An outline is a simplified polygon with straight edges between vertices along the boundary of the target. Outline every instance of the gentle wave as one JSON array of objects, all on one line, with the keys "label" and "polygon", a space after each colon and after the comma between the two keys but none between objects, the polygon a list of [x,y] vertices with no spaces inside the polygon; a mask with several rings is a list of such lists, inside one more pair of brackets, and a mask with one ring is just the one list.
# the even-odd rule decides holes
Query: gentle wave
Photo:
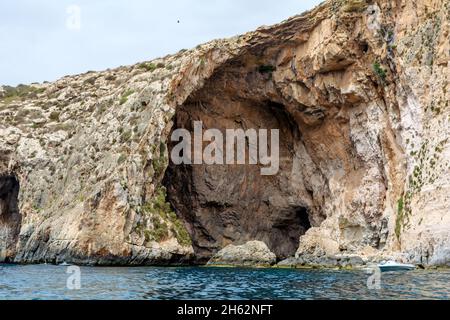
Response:
[{"label": "gentle wave", "polygon": [[159,300],[164,299],[191,299],[195,300],[212,299],[234,300],[299,299],[344,299],[348,300],[371,299],[450,299],[450,271],[416,271],[404,273],[383,273],[381,279],[381,290],[369,290],[367,286],[368,275],[363,271],[298,270],[280,269],[201,268],[203,267],[169,268],[137,267],[135,268],[81,267],[81,290],[71,290],[67,289],[67,280],[70,275],[66,273],[68,267],[44,265],[19,266],[15,265],[0,265],[0,299],[52,299],[94,299],[98,300],[109,299]]}]

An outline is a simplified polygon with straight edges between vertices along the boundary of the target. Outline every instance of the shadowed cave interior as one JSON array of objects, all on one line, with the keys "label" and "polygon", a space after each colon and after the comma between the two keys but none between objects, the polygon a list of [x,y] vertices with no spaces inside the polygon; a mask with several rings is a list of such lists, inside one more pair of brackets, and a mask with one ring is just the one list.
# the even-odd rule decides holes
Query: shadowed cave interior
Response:
[{"label": "shadowed cave interior", "polygon": [[[194,121],[203,121],[203,130],[218,129],[225,135],[225,129],[280,129],[279,149],[280,165],[278,174],[270,176],[261,175],[261,165],[248,165],[248,143],[246,147],[246,165],[175,165],[171,162],[166,172],[163,183],[167,189],[168,199],[180,218],[184,221],[191,236],[198,263],[204,263],[216,252],[230,244],[240,245],[253,240],[263,241],[280,260],[294,255],[299,245],[299,239],[311,226],[307,202],[299,194],[292,182],[292,176],[294,152],[294,143],[299,140],[300,133],[296,125],[282,105],[271,101],[259,101],[224,97],[219,102],[214,98],[210,100],[201,95],[194,95],[185,104],[178,108],[173,129],[185,128],[194,136]],[[169,153],[177,143],[169,143]]]},{"label": "shadowed cave interior", "polygon": [[4,248],[0,254],[0,262],[11,262],[11,260],[14,256],[16,244],[20,229],[21,217],[18,206],[19,183],[16,177],[11,176],[0,177],[0,230],[3,230],[0,233],[0,248]]}]

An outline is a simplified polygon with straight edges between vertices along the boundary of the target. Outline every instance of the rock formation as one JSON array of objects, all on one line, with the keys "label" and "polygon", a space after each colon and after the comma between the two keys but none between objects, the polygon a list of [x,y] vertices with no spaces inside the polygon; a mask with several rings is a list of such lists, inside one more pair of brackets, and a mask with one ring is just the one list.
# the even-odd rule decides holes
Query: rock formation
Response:
[{"label": "rock formation", "polygon": [[272,253],[264,242],[258,241],[251,241],[241,246],[230,245],[221,250],[214,255],[207,264],[210,265],[217,265],[240,266],[253,266],[266,267],[271,266],[276,263],[276,255]]},{"label": "rock formation", "polygon": [[[218,40],[153,61],[117,69],[65,77],[55,82],[0,89],[0,260],[30,263],[71,261],[75,263],[121,265],[205,263],[218,252],[229,245],[240,246],[252,241],[264,242],[279,260],[291,257],[286,265],[315,264],[344,261],[348,264],[392,258],[426,266],[450,266],[450,110],[449,106],[450,4],[448,0],[329,0],[312,10],[275,25],[229,39]],[[171,132],[179,127],[192,131],[195,120],[202,120],[205,129],[280,129],[280,172],[274,176],[262,176],[257,165],[175,165],[169,161]]]}]

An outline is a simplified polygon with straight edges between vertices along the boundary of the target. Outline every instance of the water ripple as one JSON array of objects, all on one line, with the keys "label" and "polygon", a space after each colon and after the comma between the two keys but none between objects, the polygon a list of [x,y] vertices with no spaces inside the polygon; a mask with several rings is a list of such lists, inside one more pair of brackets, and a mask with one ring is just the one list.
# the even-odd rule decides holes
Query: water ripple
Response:
[{"label": "water ripple", "polygon": [[362,271],[289,270],[262,269],[204,268],[153,268],[149,267],[129,268],[103,268],[81,267],[81,290],[68,290],[66,286],[68,275],[65,267],[44,265],[24,266],[0,265],[0,299],[136,299],[140,300],[183,299],[203,300],[208,299],[241,299],[245,300],[256,299],[266,300],[271,299],[323,299],[330,300],[343,299],[348,300],[373,299],[450,299],[450,271],[417,271],[405,273],[383,273],[381,280],[381,290],[368,290],[367,285],[368,275]]}]

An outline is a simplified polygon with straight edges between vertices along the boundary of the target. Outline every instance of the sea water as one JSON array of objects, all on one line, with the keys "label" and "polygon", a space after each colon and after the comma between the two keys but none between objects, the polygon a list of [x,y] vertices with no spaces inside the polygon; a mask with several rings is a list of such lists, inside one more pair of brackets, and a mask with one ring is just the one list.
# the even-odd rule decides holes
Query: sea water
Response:
[{"label": "sea water", "polygon": [[[418,271],[386,273],[381,274],[378,290],[368,285],[370,274],[362,271],[266,269],[217,268],[195,267],[167,267],[163,268],[147,267],[76,267],[45,265],[0,265],[0,299],[129,299],[148,300],[171,299],[230,299],[258,300],[273,299],[426,299],[450,299],[450,271]],[[78,286],[73,286],[73,277],[78,277]]]}]

